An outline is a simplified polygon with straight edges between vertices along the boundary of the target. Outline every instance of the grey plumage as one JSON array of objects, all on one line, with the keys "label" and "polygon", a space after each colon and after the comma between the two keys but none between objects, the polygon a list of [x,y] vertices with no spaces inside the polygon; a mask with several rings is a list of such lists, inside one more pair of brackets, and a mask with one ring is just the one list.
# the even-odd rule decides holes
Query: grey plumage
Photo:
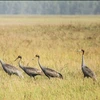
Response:
[{"label": "grey plumage", "polygon": [[63,78],[62,74],[52,69],[41,66],[41,65],[39,61],[40,60],[40,56],[38,55],[35,56],[38,57],[38,63],[41,69],[48,78],[50,79],[50,77],[55,77],[60,78],[64,79]]},{"label": "grey plumage", "polygon": [[15,75],[23,77],[22,73],[20,72],[22,71],[20,71],[15,67],[9,64],[4,63],[1,59],[0,62],[2,66],[3,70],[11,76],[12,74],[16,74]]},{"label": "grey plumage", "polygon": [[20,59],[18,65],[19,63],[19,66],[25,73],[31,77],[34,77],[35,79],[35,76],[44,74],[42,72],[42,71],[36,68],[34,68],[23,66],[21,65],[21,61],[22,57],[20,56],[19,56],[14,60],[17,61],[15,60]]},{"label": "grey plumage", "polygon": [[81,64],[83,75],[84,73],[84,79],[85,77],[89,78],[89,77],[93,79],[95,82],[97,80],[96,77],[95,73],[89,68],[85,65],[84,60],[84,50],[82,48],[81,52],[82,50],[82,66]]}]

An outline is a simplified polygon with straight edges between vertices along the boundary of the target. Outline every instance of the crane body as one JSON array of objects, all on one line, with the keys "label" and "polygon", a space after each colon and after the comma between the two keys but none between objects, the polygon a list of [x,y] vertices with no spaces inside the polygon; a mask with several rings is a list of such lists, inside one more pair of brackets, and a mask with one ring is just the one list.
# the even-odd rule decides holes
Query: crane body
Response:
[{"label": "crane body", "polygon": [[1,59],[0,62],[2,66],[3,70],[11,76],[12,74],[16,74],[15,75],[23,77],[22,72],[17,69],[17,68],[12,65],[4,63]]}]

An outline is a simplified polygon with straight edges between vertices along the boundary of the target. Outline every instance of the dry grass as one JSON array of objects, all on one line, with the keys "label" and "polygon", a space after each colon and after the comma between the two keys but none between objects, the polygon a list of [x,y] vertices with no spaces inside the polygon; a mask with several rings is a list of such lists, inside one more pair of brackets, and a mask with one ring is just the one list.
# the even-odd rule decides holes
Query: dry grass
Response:
[{"label": "dry grass", "polygon": [[[11,16],[1,16],[0,19],[0,58],[5,61],[5,62],[13,65],[17,67],[22,71],[18,66],[18,62],[14,62],[14,59],[20,54],[23,58],[23,65],[25,65],[37,54],[39,54],[41,58],[41,64],[49,67],[61,72],[63,74],[64,78],[63,80],[57,79],[52,79],[50,80],[46,77],[37,76],[36,82],[28,76],[24,73],[23,73],[25,78],[21,80],[18,76],[13,76],[9,77],[2,69],[2,66],[0,69],[0,100],[35,100],[57,100],[55,99],[62,100],[99,100],[100,98],[100,94],[99,96],[100,91],[99,86],[100,88],[100,55],[100,33],[100,16],[45,16]],[[82,48],[85,49],[86,53],[85,54],[85,59],[86,65],[90,67],[95,72],[97,76],[98,82],[94,85],[91,79],[85,79],[84,84],[83,83],[83,75],[81,72],[81,52],[77,51]],[[37,61],[37,59],[33,60],[35,61],[30,62],[30,66],[39,68]]]}]

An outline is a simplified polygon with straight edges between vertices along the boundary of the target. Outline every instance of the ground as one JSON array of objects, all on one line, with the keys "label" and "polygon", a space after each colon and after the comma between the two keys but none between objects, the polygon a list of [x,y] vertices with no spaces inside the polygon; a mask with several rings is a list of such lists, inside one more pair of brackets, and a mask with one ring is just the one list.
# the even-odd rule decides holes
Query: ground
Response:
[{"label": "ground", "polygon": [[[1,59],[6,63],[12,64],[12,65],[16,66],[19,70],[23,72],[24,78],[18,78],[20,77],[14,75],[10,77],[10,76],[3,71],[2,67],[0,67],[0,100],[55,100],[99,100],[100,98],[100,63],[100,16],[0,16],[0,59]],[[18,61],[14,62],[15,58],[19,55],[23,56],[23,60],[22,64],[26,66],[29,61],[29,66],[31,67],[35,67],[39,69],[40,69],[36,58],[35,57],[36,54],[40,55],[40,59],[41,65],[51,68],[59,72],[63,75],[64,79],[57,79],[59,78],[54,79],[54,78],[49,80],[46,76],[37,76],[35,81],[24,73],[18,66]],[[78,51],[81,49],[85,49],[85,54],[84,56],[86,65],[95,72],[98,81],[94,84],[93,83],[92,79],[88,79],[86,78],[83,83],[83,74],[81,70],[81,65],[82,53]],[[34,58],[33,62],[30,60]]]}]

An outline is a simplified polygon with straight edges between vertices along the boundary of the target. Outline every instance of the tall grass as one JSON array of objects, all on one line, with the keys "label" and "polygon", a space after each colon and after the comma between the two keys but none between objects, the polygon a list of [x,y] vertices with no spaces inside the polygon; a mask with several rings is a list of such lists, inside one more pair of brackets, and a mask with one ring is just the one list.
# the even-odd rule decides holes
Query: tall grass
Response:
[{"label": "tall grass", "polygon": [[[2,16],[4,17],[0,17],[0,59],[1,59],[5,62],[13,65],[23,72],[24,78],[25,79],[22,79],[18,77],[13,75],[11,77],[4,72],[1,66],[0,71],[0,100],[48,100],[57,100],[55,99],[62,100],[99,100],[100,98],[100,88],[99,90],[100,84],[100,51],[100,27],[100,16],[45,16],[41,16],[43,17],[37,16],[7,16]],[[35,59],[29,64],[32,68],[33,67],[39,68],[36,57],[34,58],[36,54],[39,54],[40,56],[41,65],[49,67],[61,72],[64,78],[63,80],[59,79],[53,79],[49,80],[46,76],[37,76],[36,81],[25,74],[18,66],[18,62],[14,62],[14,59],[20,54],[23,58],[23,65],[27,65],[28,62],[33,58]],[[92,79],[85,79],[83,83],[83,75],[81,71],[81,52],[78,52],[79,49],[84,49],[85,51],[85,59],[86,65],[90,67],[96,74],[97,76],[98,81],[94,86]]]}]

